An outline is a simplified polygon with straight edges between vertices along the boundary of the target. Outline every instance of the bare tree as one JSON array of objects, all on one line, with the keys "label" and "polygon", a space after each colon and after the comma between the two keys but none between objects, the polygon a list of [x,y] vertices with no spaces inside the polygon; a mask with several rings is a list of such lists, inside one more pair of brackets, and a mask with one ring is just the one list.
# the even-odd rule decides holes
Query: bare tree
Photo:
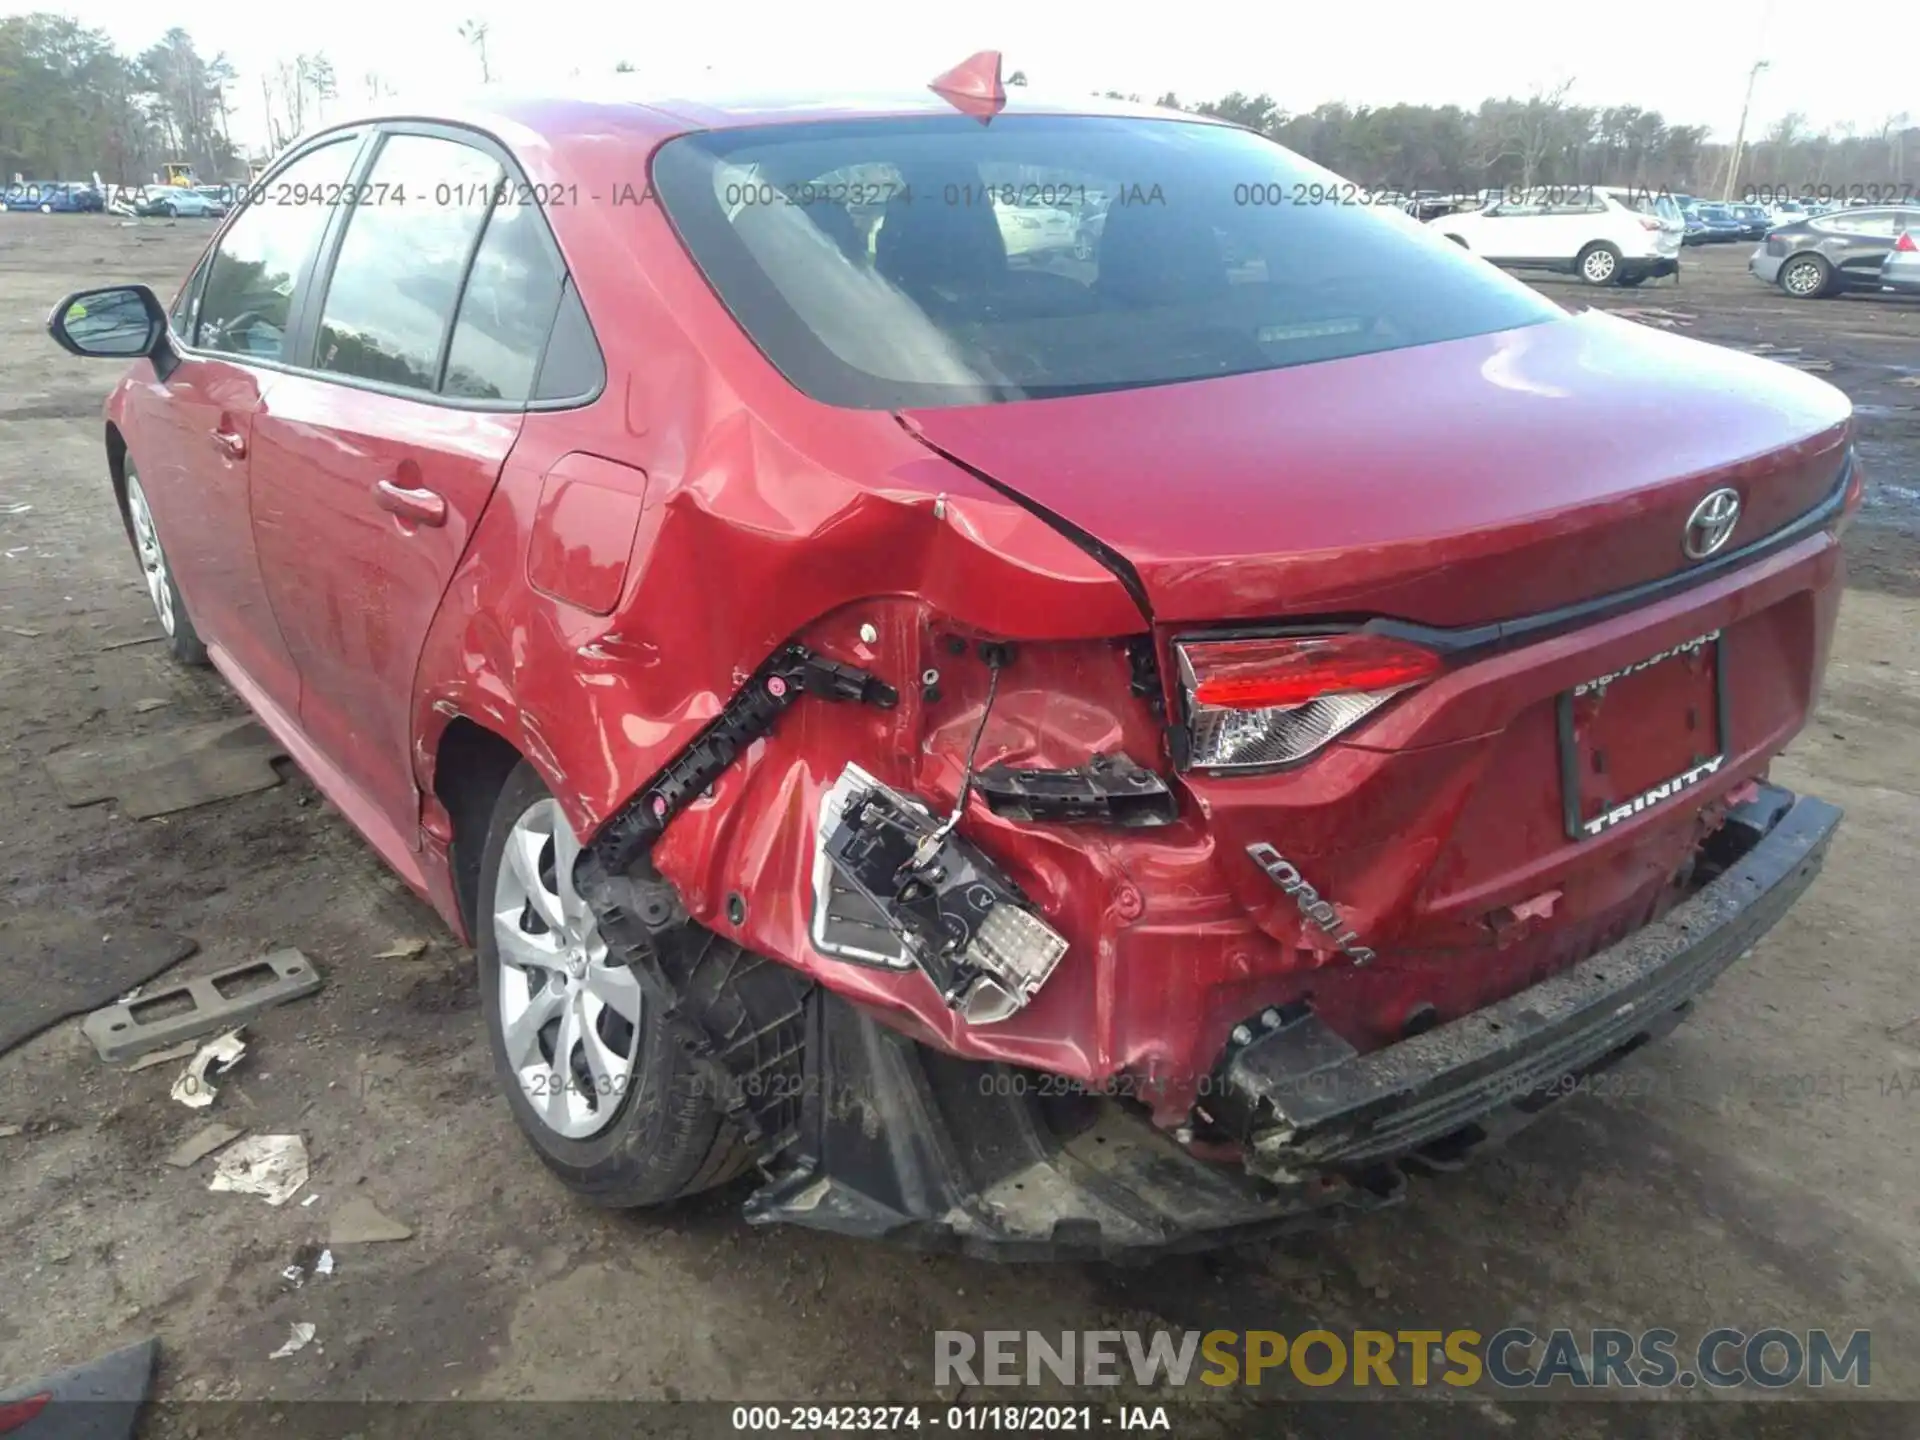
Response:
[{"label": "bare tree", "polygon": [[483,84],[492,83],[487,50],[488,23],[469,19],[458,26],[458,33],[472,45],[477,53],[481,67]]}]

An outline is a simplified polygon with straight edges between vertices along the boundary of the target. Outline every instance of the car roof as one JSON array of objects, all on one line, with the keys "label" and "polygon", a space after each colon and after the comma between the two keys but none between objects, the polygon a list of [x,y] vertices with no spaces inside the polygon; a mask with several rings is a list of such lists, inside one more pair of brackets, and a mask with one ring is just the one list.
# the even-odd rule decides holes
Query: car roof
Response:
[{"label": "car roof", "polygon": [[[309,134],[383,121],[414,120],[463,125],[489,133],[517,149],[516,142],[557,142],[579,136],[618,133],[629,139],[657,141],[688,132],[810,122],[953,115],[962,112],[929,88],[862,93],[843,92],[654,94],[617,77],[569,95],[511,92],[493,85],[477,91],[414,94],[334,119]],[[1231,122],[1136,102],[1032,92],[1026,86],[1009,87],[1001,115],[1063,115],[1166,119],[1225,125]]]}]

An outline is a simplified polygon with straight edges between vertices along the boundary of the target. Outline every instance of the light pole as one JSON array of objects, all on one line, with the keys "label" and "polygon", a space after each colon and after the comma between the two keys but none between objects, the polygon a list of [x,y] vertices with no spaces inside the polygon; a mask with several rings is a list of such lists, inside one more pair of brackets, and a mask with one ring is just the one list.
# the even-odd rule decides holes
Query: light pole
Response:
[{"label": "light pole", "polygon": [[1756,61],[1751,70],[1740,117],[1723,186],[1723,202],[1733,200],[1748,118],[1754,86],[1760,72],[1769,67],[1769,62],[1763,59]]}]

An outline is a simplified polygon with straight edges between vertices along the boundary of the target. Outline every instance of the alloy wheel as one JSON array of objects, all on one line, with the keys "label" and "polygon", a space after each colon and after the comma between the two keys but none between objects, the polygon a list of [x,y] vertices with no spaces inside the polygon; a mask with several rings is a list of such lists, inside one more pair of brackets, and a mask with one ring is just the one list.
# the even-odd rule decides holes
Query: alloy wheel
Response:
[{"label": "alloy wheel", "polygon": [[1612,278],[1616,264],[1613,254],[1609,251],[1601,249],[1592,252],[1586,257],[1582,267],[1584,277],[1591,283],[1600,284],[1605,283]]},{"label": "alloy wheel", "polygon": [[1823,281],[1820,265],[1810,261],[1799,261],[1789,266],[1783,278],[1783,286],[1790,294],[1803,297],[1816,293],[1822,287]]},{"label": "alloy wheel", "polygon": [[137,477],[130,474],[127,479],[127,503],[137,553],[151,601],[165,633],[171,638],[175,635],[176,621],[167,562],[143,490]]},{"label": "alloy wheel", "polygon": [[544,798],[527,808],[511,827],[499,865],[491,913],[499,968],[499,1023],[506,1056],[537,1119],[553,1133],[575,1141],[589,1138],[612,1124],[632,1079],[641,1036],[642,994],[631,968],[608,963],[608,950],[592,912],[574,887],[572,875],[580,844],[556,801]]}]

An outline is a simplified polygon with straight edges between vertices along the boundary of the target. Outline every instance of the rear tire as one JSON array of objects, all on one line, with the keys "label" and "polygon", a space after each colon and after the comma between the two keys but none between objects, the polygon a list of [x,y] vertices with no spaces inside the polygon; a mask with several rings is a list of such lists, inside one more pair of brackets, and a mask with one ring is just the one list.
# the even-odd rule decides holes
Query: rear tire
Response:
[{"label": "rear tire", "polygon": [[495,1072],[517,1124],[543,1163],[574,1191],[597,1206],[631,1208],[664,1204],[729,1179],[743,1168],[747,1157],[736,1128],[725,1117],[711,1070],[695,1059],[653,978],[614,964],[594,915],[568,879],[580,847],[565,816],[532,767],[522,761],[510,775],[494,807],[482,863],[474,926],[482,1008]]},{"label": "rear tire", "polygon": [[1608,242],[1598,242],[1585,247],[1576,258],[1576,272],[1586,284],[1603,287],[1614,284],[1619,276],[1621,256],[1619,250]]},{"label": "rear tire", "polygon": [[125,465],[124,518],[149,597],[168,642],[168,652],[176,662],[189,667],[205,667],[209,662],[207,651],[194,626],[159,537],[145,493],[130,460]]},{"label": "rear tire", "polygon": [[1779,286],[1790,298],[1806,300],[1823,298],[1830,293],[1832,282],[1832,266],[1818,255],[1804,254],[1792,258],[1782,267],[1778,277]]}]

